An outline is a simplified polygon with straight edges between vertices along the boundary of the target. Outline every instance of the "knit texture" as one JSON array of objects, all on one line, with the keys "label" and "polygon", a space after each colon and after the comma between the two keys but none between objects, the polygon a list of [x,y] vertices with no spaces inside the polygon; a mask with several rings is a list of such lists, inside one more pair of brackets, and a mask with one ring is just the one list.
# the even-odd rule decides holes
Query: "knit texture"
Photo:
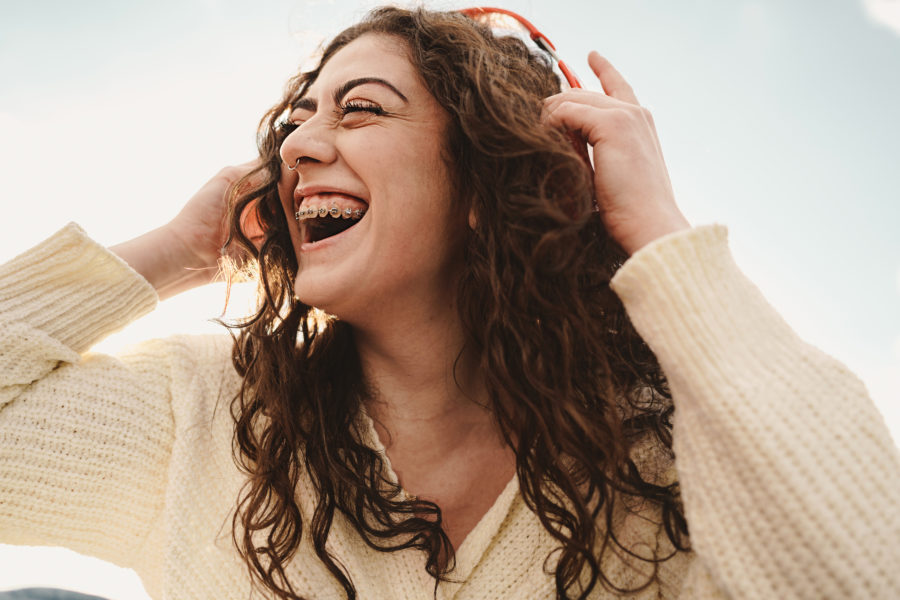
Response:
[{"label": "knit texture", "polygon": [[[797,338],[731,260],[724,227],[709,226],[665,236],[635,254],[616,275],[612,284],[637,328],[659,358],[675,397],[675,467],[681,483],[693,549],[661,564],[658,581],[633,598],[899,598],[900,589],[900,455],[862,383],[841,364]],[[158,599],[251,598],[250,576],[231,543],[231,517],[243,480],[232,459],[230,402],[239,387],[227,336],[181,336],[145,342],[116,357],[89,353],[94,343],[155,307],[155,291],[122,261],[70,224],[44,243],[0,267],[0,324],[5,334],[0,357],[0,542],[64,546],[137,570],[151,596]],[[437,587],[440,600],[554,598],[553,579],[544,566],[555,543],[523,502],[515,477],[458,550],[454,582]],[[435,588],[419,551],[382,554],[366,546],[348,522],[337,515],[327,546],[351,576],[361,599],[431,599]],[[286,572],[300,594],[311,599],[344,598],[343,592],[316,557],[307,535]],[[656,513],[627,514],[623,542],[642,556],[666,556],[671,550]],[[618,586],[640,585],[653,567],[622,554],[609,560],[607,573]],[[303,481],[296,491],[307,520],[315,499]],[[369,418],[361,413],[369,445],[384,452]],[[598,588],[596,598],[613,596]]]}]

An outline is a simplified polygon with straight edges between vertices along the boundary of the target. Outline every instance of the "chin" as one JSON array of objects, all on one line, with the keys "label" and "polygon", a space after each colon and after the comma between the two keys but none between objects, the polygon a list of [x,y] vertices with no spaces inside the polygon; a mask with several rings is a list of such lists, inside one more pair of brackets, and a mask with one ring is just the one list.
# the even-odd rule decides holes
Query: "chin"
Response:
[{"label": "chin", "polygon": [[317,285],[313,278],[306,276],[301,272],[296,278],[293,289],[295,298],[305,304],[331,314],[335,308],[339,308],[339,302],[335,302],[335,297],[336,293],[329,293],[329,285]]},{"label": "chin", "polygon": [[296,299],[305,304],[345,321],[355,322],[362,311],[360,306],[361,296],[352,292],[355,287],[348,282],[332,276],[325,278],[316,277],[311,273],[300,272],[297,277],[294,284],[294,295]]}]

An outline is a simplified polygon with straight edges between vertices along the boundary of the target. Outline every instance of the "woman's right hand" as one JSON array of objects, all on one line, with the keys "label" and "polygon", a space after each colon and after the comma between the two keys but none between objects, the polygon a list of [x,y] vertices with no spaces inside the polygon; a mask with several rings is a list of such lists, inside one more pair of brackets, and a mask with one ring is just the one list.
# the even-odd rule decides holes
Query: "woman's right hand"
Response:
[{"label": "woman's right hand", "polygon": [[225,221],[228,194],[233,185],[258,165],[258,159],[236,166],[229,166],[222,169],[201,187],[167,226],[181,243],[188,259],[187,264],[196,265],[196,268],[213,268],[218,266],[218,261],[222,254],[222,250],[228,235],[230,224]]},{"label": "woman's right hand", "polygon": [[136,238],[110,248],[153,285],[161,300],[186,290],[212,281],[218,272],[222,248],[228,235],[229,225],[226,220],[228,192],[234,184],[258,165],[257,160],[236,166],[224,167],[194,194],[174,219],[165,225]]}]

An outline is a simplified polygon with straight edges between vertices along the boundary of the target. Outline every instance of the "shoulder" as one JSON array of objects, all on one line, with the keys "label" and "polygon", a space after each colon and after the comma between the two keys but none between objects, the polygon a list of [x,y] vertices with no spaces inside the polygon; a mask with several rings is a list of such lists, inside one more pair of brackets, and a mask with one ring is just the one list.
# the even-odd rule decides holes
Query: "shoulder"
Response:
[{"label": "shoulder", "polygon": [[161,362],[175,375],[182,377],[204,376],[215,370],[222,370],[226,364],[230,365],[233,342],[229,335],[221,334],[206,334],[200,335],[179,334],[166,337],[145,340],[133,345],[127,346],[117,357],[130,364],[137,364],[148,361]]},{"label": "shoulder", "polygon": [[[117,358],[125,362],[134,370],[141,371],[145,369],[156,371],[156,376],[161,376],[168,380],[170,399],[176,418],[186,411],[194,414],[201,406],[213,409],[223,401],[228,402],[239,390],[241,378],[233,366],[232,357],[233,340],[228,334],[214,334],[194,335],[180,334],[163,338],[147,340],[125,349]],[[155,375],[147,372],[148,378]],[[200,411],[208,414],[208,409]]]}]

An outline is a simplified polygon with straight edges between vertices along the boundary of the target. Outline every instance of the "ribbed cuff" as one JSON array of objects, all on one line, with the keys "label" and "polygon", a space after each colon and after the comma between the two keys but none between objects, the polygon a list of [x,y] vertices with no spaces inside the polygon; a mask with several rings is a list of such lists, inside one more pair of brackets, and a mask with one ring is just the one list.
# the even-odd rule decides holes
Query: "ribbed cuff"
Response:
[{"label": "ribbed cuff", "polygon": [[152,310],[158,301],[157,294],[150,284],[120,258],[93,240],[75,223],[70,223],[45,241],[20,255],[0,267],[0,314],[4,320],[25,322],[62,342],[78,352],[83,352],[105,337]]}]

